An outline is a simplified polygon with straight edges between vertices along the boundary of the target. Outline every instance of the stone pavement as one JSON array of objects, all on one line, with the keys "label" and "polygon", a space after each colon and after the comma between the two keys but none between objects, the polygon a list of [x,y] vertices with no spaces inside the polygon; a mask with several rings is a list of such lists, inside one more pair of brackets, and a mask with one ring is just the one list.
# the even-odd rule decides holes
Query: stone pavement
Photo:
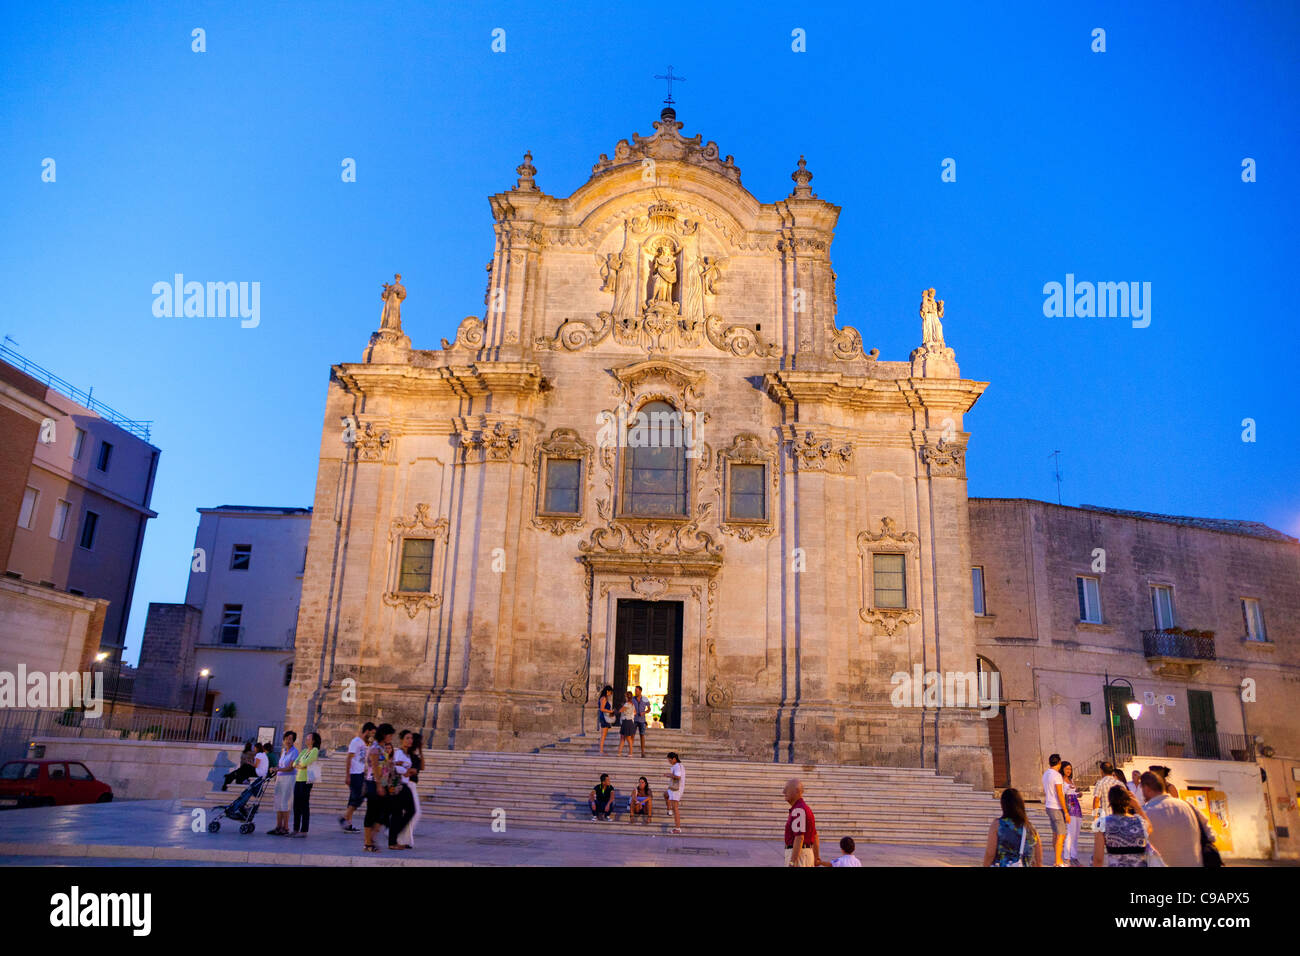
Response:
[{"label": "stone pavement", "polygon": [[[489,825],[422,820],[413,851],[363,853],[361,834],[344,834],[337,825],[337,812],[313,812],[313,832],[305,839],[266,836],[264,830],[274,825],[273,813],[259,813],[256,833],[240,835],[237,824],[223,820],[220,833],[192,832],[190,812],[177,801],[130,801],[99,805],[24,809],[0,812],[0,865],[91,865],[230,864],[356,866],[612,866],[779,866],[782,862],[781,830],[785,817],[773,819],[773,840],[713,839],[703,832],[670,836],[656,823],[653,828],[629,825],[624,819],[590,824],[590,831],[555,831],[509,827],[505,833],[493,833]],[[978,866],[982,852],[974,848],[859,844],[857,854],[866,866]],[[829,845],[827,857],[839,856],[838,845]]]}]

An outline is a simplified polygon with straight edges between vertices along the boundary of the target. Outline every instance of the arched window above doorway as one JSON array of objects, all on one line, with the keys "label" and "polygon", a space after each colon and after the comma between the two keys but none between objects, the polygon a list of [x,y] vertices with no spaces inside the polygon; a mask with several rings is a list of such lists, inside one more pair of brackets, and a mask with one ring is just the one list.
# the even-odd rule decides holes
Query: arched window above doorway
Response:
[{"label": "arched window above doorway", "polygon": [[684,517],[688,515],[687,468],[686,452],[689,439],[681,413],[667,402],[657,400],[646,403],[630,421],[625,438],[622,501],[622,514],[634,516]]}]

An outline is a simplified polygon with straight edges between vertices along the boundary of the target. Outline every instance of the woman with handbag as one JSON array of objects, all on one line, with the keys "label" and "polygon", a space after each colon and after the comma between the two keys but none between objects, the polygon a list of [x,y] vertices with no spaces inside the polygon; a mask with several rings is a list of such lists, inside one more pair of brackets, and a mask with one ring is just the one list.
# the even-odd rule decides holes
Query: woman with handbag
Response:
[{"label": "woman with handbag", "polygon": [[293,837],[306,837],[309,828],[310,810],[310,794],[312,785],[320,779],[320,769],[317,763],[319,756],[321,741],[320,733],[312,732],[306,736],[309,748],[299,753],[292,766],[296,770],[294,789],[293,814]]},{"label": "woman with handbag", "polygon": [[1036,830],[1028,820],[1023,799],[1019,791],[1009,787],[1000,796],[1002,815],[990,824],[986,845],[983,866],[990,867],[1007,867],[1042,866],[1042,842]]},{"label": "woman with handbag", "polygon": [[610,730],[618,724],[613,705],[613,687],[607,684],[602,690],[598,703],[599,713],[600,734],[599,755],[603,757],[604,751],[605,739]]},{"label": "woman with handbag", "polygon": [[1101,819],[1101,830],[1094,835],[1092,866],[1139,867],[1163,866],[1163,862],[1150,842],[1150,825],[1145,815],[1124,785],[1117,783],[1111,787],[1107,797],[1111,812]]}]

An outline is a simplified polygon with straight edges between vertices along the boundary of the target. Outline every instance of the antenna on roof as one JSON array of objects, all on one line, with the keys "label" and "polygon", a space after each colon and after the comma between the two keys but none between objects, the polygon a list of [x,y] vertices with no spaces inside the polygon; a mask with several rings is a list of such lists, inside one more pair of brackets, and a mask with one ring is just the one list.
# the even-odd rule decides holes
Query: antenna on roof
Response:
[{"label": "antenna on roof", "polygon": [[1055,478],[1058,490],[1058,505],[1062,504],[1061,495],[1061,484],[1062,478],[1059,466],[1059,460],[1060,450],[1056,450],[1047,457],[1055,459]]}]

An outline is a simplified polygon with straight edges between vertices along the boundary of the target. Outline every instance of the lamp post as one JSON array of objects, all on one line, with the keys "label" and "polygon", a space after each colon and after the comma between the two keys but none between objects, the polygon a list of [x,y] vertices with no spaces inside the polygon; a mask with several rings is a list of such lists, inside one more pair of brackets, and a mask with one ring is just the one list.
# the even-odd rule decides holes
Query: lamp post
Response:
[{"label": "lamp post", "polygon": [[1113,766],[1116,762],[1115,737],[1111,701],[1110,688],[1118,686],[1127,686],[1131,699],[1126,705],[1126,709],[1130,718],[1135,721],[1140,717],[1142,710],[1142,704],[1137,701],[1133,686],[1129,680],[1122,678],[1111,679],[1106,672],[1103,694],[1106,706],[1108,741],[1110,761]]},{"label": "lamp post", "polygon": [[[186,740],[189,740],[193,717],[197,703],[198,681],[196,680],[189,717],[187,724]],[[212,675],[208,668],[205,668],[200,671],[198,676],[204,679],[205,683],[204,686],[205,698],[208,684]]]},{"label": "lamp post", "polygon": [[[111,718],[114,711],[120,678],[121,656],[120,654],[115,658],[114,678],[111,690],[109,694],[109,717]],[[113,655],[109,652],[101,652],[96,655],[95,659],[97,663],[101,663]],[[122,649],[124,654],[125,648]]]}]

